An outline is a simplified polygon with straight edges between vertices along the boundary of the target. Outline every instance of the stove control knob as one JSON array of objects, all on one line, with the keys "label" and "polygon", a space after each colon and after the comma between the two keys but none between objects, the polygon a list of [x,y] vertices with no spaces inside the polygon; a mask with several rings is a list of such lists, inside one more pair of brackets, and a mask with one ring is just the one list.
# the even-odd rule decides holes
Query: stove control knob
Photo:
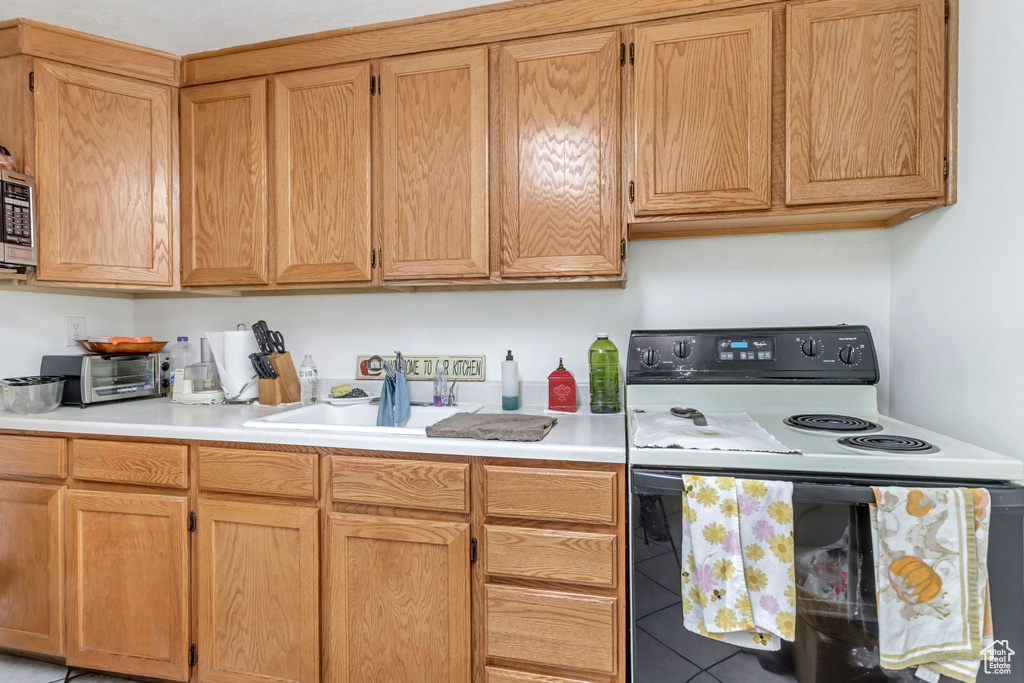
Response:
[{"label": "stove control knob", "polygon": [[641,361],[644,366],[651,367],[657,365],[660,360],[660,354],[656,349],[649,347],[641,351]]},{"label": "stove control knob", "polygon": [[839,354],[839,358],[844,364],[851,365],[857,363],[859,360],[859,349],[851,346],[847,346],[840,350]]},{"label": "stove control knob", "polygon": [[802,350],[805,355],[812,358],[818,356],[821,352],[821,343],[815,339],[807,339],[802,345]]},{"label": "stove control knob", "polygon": [[691,349],[689,344],[683,340],[679,340],[674,343],[673,348],[674,354],[677,358],[684,359],[690,354]]}]

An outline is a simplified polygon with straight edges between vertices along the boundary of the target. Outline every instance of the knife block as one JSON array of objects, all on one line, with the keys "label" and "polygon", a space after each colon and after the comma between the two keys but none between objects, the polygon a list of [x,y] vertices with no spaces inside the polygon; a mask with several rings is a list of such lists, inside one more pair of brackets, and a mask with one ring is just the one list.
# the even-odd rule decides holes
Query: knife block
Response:
[{"label": "knife block", "polygon": [[259,403],[263,405],[278,405],[299,402],[301,398],[301,387],[295,367],[289,352],[267,356],[277,375],[276,379],[258,379],[259,395]]}]

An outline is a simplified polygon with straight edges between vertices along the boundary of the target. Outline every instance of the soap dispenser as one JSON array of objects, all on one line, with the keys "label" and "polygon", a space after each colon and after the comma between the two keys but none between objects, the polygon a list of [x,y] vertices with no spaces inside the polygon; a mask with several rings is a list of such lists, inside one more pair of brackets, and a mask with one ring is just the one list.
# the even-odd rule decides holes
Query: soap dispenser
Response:
[{"label": "soap dispenser", "polygon": [[519,409],[518,370],[518,364],[513,358],[512,351],[508,349],[505,361],[501,365],[502,389],[502,406],[503,410],[513,411]]}]

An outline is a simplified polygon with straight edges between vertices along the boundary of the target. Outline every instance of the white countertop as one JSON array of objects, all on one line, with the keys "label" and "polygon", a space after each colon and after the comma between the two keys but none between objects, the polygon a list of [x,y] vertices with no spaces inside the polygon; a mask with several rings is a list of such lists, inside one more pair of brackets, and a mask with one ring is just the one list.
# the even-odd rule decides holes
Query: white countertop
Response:
[{"label": "white countertop", "polygon": [[[538,442],[489,441],[469,439],[429,438],[424,436],[362,434],[246,428],[241,426],[244,421],[291,409],[298,405],[275,407],[235,405],[192,406],[171,403],[168,398],[135,400],[111,405],[97,405],[86,408],[62,407],[50,413],[26,416],[0,410],[0,430],[25,430],[77,434],[125,436],[266,444],[275,444],[420,453],[611,463],[626,463],[626,430],[624,414],[595,415],[588,412],[556,414],[557,423],[543,440]],[[516,412],[526,414],[544,414],[542,406],[526,406]],[[487,406],[479,412],[502,412],[499,406]]]}]

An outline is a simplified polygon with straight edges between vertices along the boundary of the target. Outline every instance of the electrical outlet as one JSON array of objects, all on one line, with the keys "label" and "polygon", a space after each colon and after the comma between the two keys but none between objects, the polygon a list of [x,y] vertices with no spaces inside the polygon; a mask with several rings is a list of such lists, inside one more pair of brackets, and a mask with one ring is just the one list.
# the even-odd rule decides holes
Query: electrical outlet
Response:
[{"label": "electrical outlet", "polygon": [[86,337],[86,317],[65,316],[64,320],[65,326],[65,342],[67,347],[73,347],[77,345],[75,341]]}]

